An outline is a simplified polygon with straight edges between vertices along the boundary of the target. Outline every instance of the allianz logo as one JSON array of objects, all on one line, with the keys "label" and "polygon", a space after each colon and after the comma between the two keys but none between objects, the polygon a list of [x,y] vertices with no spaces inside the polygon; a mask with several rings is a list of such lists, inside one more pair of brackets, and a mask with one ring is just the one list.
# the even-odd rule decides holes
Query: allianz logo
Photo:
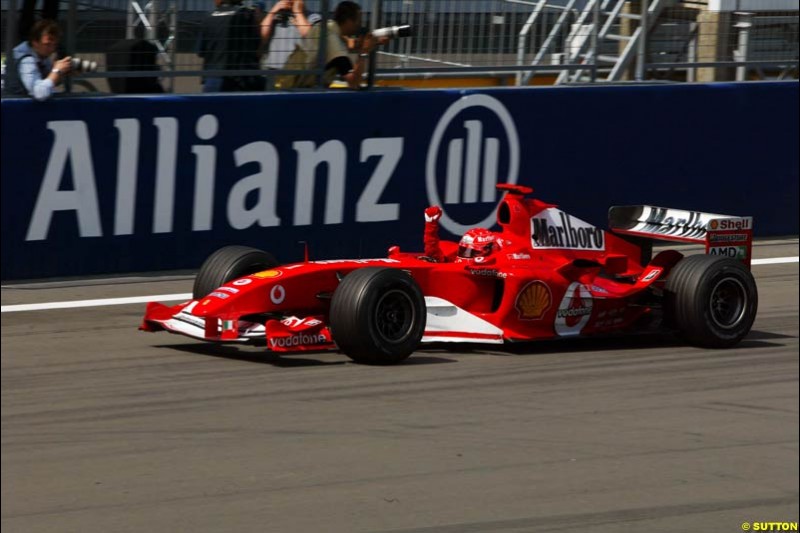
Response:
[{"label": "allianz logo", "polygon": [[[235,148],[232,153],[222,153],[214,143],[221,126],[216,115],[208,114],[196,118],[191,153],[178,152],[179,129],[184,134],[177,117],[154,117],[151,122],[135,118],[113,119],[114,136],[105,131],[91,134],[85,120],[63,120],[47,122],[53,141],[26,234],[26,241],[46,240],[56,212],[74,212],[80,237],[101,237],[106,234],[130,235],[142,227],[143,206],[153,219],[144,222],[153,234],[173,233],[176,221],[176,197],[191,195],[191,231],[209,231],[222,222],[214,219],[217,203],[223,202],[226,224],[237,231],[252,227],[311,226],[315,202],[323,202],[323,224],[342,224],[347,219],[359,223],[395,221],[400,219],[400,204],[384,196],[390,180],[420,177],[422,171],[403,164],[405,137],[363,138],[355,149],[336,138],[319,143],[309,140],[291,141],[291,149],[280,152],[273,143],[258,139]],[[460,223],[446,209],[454,204],[473,204],[482,218],[480,225],[492,226],[497,200],[495,186],[498,181],[517,183],[520,151],[516,125],[502,102],[488,95],[475,94],[462,97],[447,108],[434,129],[427,154],[425,174],[427,202],[444,207],[441,225],[454,234],[461,234],[474,225]],[[116,176],[102,176],[102,187],[115,187],[113,206],[100,202],[93,154],[116,149]],[[281,163],[294,158],[295,176],[280,176],[295,189],[290,221],[278,216],[278,189]],[[484,136],[484,122],[473,117],[464,120],[461,113],[474,108],[502,125],[504,136]],[[345,179],[348,166],[367,165],[373,170],[366,181]],[[141,139],[156,137],[156,160],[142,158],[140,150]],[[230,183],[230,160],[238,167],[256,171]],[[113,212],[112,228],[103,228],[101,210]],[[442,146],[448,128],[463,132]],[[445,158],[443,180],[436,173],[440,156]],[[193,184],[184,188],[185,174],[193,171]],[[501,167],[500,154],[508,154],[508,161]],[[153,187],[142,187],[142,180],[152,181]],[[346,205],[354,205],[354,213],[345,213]],[[508,168],[508,173],[499,177],[499,168]],[[152,196],[144,197],[143,190],[152,190]],[[355,203],[345,200],[357,196]],[[217,171],[226,177],[218,180]],[[325,195],[315,193],[324,189]]]},{"label": "allianz logo", "polygon": [[[507,174],[502,176],[502,182],[517,183],[519,174],[520,147],[517,129],[512,116],[500,101],[488,95],[476,94],[463,97],[448,108],[440,119],[432,135],[426,161],[426,186],[429,202],[443,207],[444,211],[440,224],[455,235],[463,234],[476,224],[459,222],[447,210],[448,205],[484,203],[473,210],[485,214],[477,226],[488,227],[493,225],[497,200],[495,187],[499,177],[501,145],[505,142],[507,157]],[[483,136],[484,125],[482,121],[473,119],[458,121],[459,115],[481,108],[483,114],[492,115],[502,126],[505,139]],[[453,125],[463,125],[464,136],[451,139],[445,151],[441,145],[446,131]],[[437,172],[440,157],[445,157],[445,176],[440,176]],[[440,185],[444,181],[444,194],[440,195]]]}]

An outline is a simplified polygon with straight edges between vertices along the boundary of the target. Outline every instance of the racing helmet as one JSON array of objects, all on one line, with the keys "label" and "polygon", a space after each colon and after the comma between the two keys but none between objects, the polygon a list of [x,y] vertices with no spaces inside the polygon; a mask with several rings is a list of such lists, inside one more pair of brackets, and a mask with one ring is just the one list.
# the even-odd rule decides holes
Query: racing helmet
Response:
[{"label": "racing helmet", "polygon": [[465,233],[459,243],[458,253],[458,257],[462,259],[474,259],[478,257],[488,257],[499,248],[499,243],[497,238],[494,233],[484,228],[474,228]]}]

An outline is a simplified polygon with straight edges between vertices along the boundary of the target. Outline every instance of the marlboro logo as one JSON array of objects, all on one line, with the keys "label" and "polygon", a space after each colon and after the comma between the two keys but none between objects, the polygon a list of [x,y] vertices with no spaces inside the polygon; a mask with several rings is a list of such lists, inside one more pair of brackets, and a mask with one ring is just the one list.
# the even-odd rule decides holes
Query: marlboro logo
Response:
[{"label": "marlboro logo", "polygon": [[531,218],[531,229],[532,247],[536,248],[590,250],[601,251],[605,249],[604,242],[604,233],[602,229],[598,228],[555,208],[548,208]]}]

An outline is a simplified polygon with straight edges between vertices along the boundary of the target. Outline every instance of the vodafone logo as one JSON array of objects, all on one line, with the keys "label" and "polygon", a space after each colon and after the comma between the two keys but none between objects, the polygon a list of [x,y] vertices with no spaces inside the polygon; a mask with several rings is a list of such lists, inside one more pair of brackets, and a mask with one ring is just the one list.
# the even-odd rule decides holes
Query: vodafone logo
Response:
[{"label": "vodafone logo", "polygon": [[568,287],[557,311],[555,323],[555,330],[558,335],[563,336],[572,336],[580,334],[590,319],[593,307],[593,300],[588,288],[584,285],[577,282],[573,282]]},{"label": "vodafone logo", "polygon": [[[497,201],[495,186],[499,180],[501,151],[506,153],[508,159],[502,177],[503,182],[517,184],[519,169],[519,138],[512,116],[500,101],[488,95],[477,94],[463,97],[451,105],[441,117],[432,135],[426,162],[426,188],[430,205],[442,206],[443,212],[440,224],[453,234],[462,234],[474,226],[488,227],[494,224]],[[485,204],[478,209],[486,209],[487,216],[478,223],[473,222],[466,224],[455,220],[446,210],[447,204]],[[504,132],[505,139],[484,136],[487,121],[475,119],[476,116],[484,116],[492,122],[499,121]],[[446,146],[442,146],[446,131],[454,129],[462,134],[450,139]],[[474,112],[475,108],[488,110],[491,114],[485,112],[478,114]],[[440,157],[445,162],[441,173]],[[445,187],[440,193],[441,183]]]},{"label": "vodafone logo", "polygon": [[270,299],[273,304],[278,305],[284,301],[286,297],[286,292],[285,288],[281,285],[275,285],[270,291]]}]

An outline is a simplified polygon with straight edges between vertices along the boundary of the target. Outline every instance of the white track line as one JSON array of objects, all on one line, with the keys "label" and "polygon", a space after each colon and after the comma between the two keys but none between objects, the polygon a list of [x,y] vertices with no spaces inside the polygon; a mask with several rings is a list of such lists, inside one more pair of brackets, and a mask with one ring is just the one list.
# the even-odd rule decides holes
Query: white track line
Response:
[{"label": "white track line", "polygon": [[[120,298],[100,299],[45,303],[12,305],[0,306],[0,313],[14,312],[90,307],[133,304],[155,301],[159,302],[172,301],[186,301],[192,298],[191,293],[180,293],[178,294],[172,294],[132,297]],[[752,265],[770,265],[777,264],[796,263],[800,262],[800,257],[784,257],[756,259],[752,260]]]},{"label": "white track line", "polygon": [[73,301],[14,305],[0,306],[0,313],[12,312],[45,310],[75,308],[120,305],[142,303],[154,301],[189,301],[192,297],[192,293],[184,293],[182,294],[172,294],[132,297]]},{"label": "white track line", "polygon": [[751,262],[752,265],[766,265],[777,264],[792,263],[796,263],[800,262],[800,257],[783,257],[773,258],[753,259]]}]

